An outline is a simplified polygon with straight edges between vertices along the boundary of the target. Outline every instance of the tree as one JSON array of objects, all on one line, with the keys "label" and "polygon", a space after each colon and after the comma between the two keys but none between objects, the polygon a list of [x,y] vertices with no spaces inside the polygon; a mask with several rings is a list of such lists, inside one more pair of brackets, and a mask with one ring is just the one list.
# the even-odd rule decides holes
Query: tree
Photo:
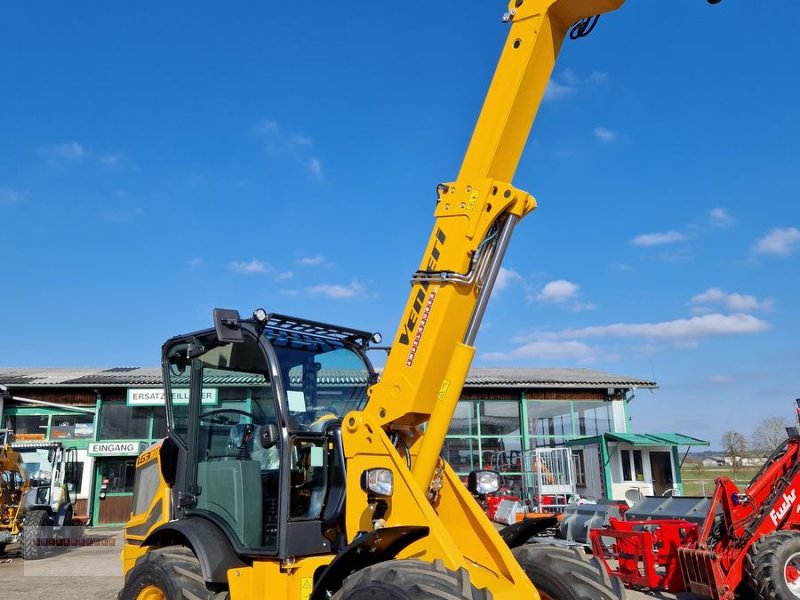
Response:
[{"label": "tree", "polygon": [[787,437],[786,428],[792,425],[786,418],[778,416],[774,416],[764,419],[755,429],[752,437],[751,448],[760,456],[769,456]]},{"label": "tree", "polygon": [[746,437],[742,433],[735,431],[728,431],[722,434],[722,449],[727,462],[732,466],[733,472],[733,479],[736,480],[738,473],[742,466],[742,458],[746,455],[748,446]]}]

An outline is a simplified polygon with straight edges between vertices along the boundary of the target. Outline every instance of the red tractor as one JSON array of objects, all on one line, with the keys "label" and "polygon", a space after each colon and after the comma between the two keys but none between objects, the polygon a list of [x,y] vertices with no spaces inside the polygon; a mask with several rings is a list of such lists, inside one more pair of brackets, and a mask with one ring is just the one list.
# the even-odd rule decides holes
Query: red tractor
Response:
[{"label": "red tractor", "polygon": [[727,477],[718,478],[705,520],[701,525],[678,519],[658,520],[612,521],[608,528],[590,532],[595,555],[601,558],[611,574],[619,575],[628,586],[666,590],[672,592],[688,591],[712,600],[731,600],[740,596],[771,600],[785,600],[800,598],[800,458],[800,437],[796,428],[791,428],[790,437],[776,449],[743,492]]}]

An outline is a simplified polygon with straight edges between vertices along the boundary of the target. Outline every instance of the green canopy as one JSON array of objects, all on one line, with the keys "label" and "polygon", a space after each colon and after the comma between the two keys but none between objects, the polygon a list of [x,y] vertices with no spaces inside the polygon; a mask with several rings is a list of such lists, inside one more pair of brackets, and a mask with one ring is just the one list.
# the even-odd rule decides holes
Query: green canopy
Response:
[{"label": "green canopy", "polygon": [[593,436],[574,439],[565,442],[566,446],[580,445],[591,443],[599,443],[602,439],[606,442],[620,442],[629,444],[633,446],[662,446],[666,445],[675,446],[710,446],[709,442],[700,439],[685,435],[676,433],[648,433],[644,434],[626,433],[612,433],[608,432],[600,436]]}]

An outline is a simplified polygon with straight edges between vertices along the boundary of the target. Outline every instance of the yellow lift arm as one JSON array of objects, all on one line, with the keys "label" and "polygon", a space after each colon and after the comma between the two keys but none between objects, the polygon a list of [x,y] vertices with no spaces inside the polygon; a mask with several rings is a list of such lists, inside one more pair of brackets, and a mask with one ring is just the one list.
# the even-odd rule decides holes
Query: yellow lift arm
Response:
[{"label": "yellow lift arm", "polygon": [[514,226],[537,205],[529,193],[515,188],[511,183],[561,46],[570,28],[578,21],[619,8],[625,0],[512,0],[506,17],[511,29],[456,181],[439,185],[433,230],[419,268],[412,279],[412,289],[380,382],[371,388],[366,412],[389,430],[400,430],[428,423],[412,470],[422,486],[429,484],[474,353],[473,344]]}]

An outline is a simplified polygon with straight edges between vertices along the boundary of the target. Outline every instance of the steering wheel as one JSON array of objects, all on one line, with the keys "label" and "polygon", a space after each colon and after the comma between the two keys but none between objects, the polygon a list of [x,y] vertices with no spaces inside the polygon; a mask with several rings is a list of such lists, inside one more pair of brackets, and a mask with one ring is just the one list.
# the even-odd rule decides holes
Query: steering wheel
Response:
[{"label": "steering wheel", "polygon": [[243,410],[237,409],[219,408],[221,409],[212,409],[205,412],[200,415],[199,419],[204,419],[212,415],[223,413],[232,413],[242,415],[250,418],[255,423],[258,417],[253,413],[248,412]]}]

